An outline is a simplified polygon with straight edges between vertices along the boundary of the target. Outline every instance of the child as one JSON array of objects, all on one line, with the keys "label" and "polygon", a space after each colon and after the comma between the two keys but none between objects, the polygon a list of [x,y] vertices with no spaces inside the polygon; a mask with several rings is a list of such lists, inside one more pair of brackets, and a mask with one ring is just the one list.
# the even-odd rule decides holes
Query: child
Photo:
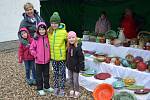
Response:
[{"label": "child", "polygon": [[[30,44],[32,42],[32,38],[31,40],[28,30],[25,28],[21,28],[18,33],[18,34],[22,39],[23,40],[26,42],[26,45],[21,42],[20,41],[18,52],[18,59],[20,64],[22,64],[22,61],[24,61],[26,73],[26,80],[29,85],[33,85],[31,84],[35,85],[36,84],[35,71],[35,65],[34,58],[31,54],[29,50]],[[30,71],[32,70],[32,80],[30,76]]]},{"label": "child", "polygon": [[79,83],[78,79],[80,70],[83,70],[84,68],[84,56],[82,52],[81,46],[81,42],[80,44],[77,44],[78,42],[76,34],[74,31],[70,31],[68,34],[68,40],[67,44],[68,48],[67,57],[67,62],[66,62],[68,70],[68,76],[69,76],[72,88],[70,92],[70,96],[76,98],[78,98],[80,96],[79,87]]},{"label": "child", "polygon": [[37,83],[37,91],[38,95],[45,95],[45,92],[49,92],[49,93],[53,91],[53,90],[54,89],[50,88],[49,81],[49,70],[50,54],[50,46],[48,40],[47,31],[46,24],[44,22],[40,22],[38,25],[37,30],[38,39],[37,40],[33,40],[33,42],[32,42],[30,47],[31,53],[35,58],[36,67]]},{"label": "child", "polygon": [[49,41],[51,45],[50,50],[51,48],[51,54],[52,64],[54,71],[54,95],[64,96],[64,91],[66,74],[65,70],[66,70],[65,64],[66,56],[66,47],[67,33],[65,29],[65,24],[61,23],[60,24],[61,20],[60,17],[58,13],[59,12],[54,12],[52,16],[50,17],[50,21],[51,25],[49,29],[48,28],[49,34],[48,32]]}]

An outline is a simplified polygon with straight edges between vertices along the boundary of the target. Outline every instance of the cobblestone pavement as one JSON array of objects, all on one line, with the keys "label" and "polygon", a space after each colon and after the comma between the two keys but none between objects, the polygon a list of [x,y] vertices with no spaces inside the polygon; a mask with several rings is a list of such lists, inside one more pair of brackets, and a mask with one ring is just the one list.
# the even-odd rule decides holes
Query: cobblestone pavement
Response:
[{"label": "cobblestone pavement", "polygon": [[[82,94],[80,97],[81,98],[76,99],[67,97],[58,97],[51,95],[53,94],[48,94],[45,96],[38,96],[36,93],[36,87],[34,86],[31,87],[26,84],[25,79],[25,72],[24,67],[22,67],[18,66],[17,59],[17,55],[18,41],[9,41],[7,42],[1,42],[0,45],[0,100],[93,100],[91,93],[92,92],[89,92],[85,89],[81,87],[80,90]],[[50,82],[51,86],[53,84],[52,79],[53,81],[53,74],[51,70],[50,71]],[[65,89],[66,95],[69,91],[69,87],[67,84]]]}]

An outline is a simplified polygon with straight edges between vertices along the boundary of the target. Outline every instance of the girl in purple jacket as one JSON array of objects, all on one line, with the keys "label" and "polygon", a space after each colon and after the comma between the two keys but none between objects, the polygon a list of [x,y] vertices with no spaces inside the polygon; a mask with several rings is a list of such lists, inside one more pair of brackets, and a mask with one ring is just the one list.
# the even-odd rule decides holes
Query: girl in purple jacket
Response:
[{"label": "girl in purple jacket", "polygon": [[45,92],[53,92],[53,90],[54,89],[50,88],[49,79],[49,71],[50,55],[50,47],[47,34],[47,28],[45,23],[44,22],[40,22],[38,25],[37,30],[38,39],[37,40],[33,40],[33,42],[31,44],[30,49],[31,53],[34,57],[35,59],[36,67],[37,83],[37,91],[38,95],[45,95]]}]

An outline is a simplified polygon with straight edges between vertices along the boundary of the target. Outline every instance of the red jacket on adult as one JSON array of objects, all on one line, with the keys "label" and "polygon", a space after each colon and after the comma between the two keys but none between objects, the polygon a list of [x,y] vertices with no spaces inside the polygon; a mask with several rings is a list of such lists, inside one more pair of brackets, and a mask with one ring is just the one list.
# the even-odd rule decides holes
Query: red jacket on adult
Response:
[{"label": "red jacket on adult", "polygon": [[31,38],[27,29],[25,28],[21,28],[18,33],[18,35],[21,35],[21,31],[26,31],[28,33],[27,38],[27,40],[26,40],[28,43],[28,45],[24,45],[24,44],[20,42],[19,44],[18,53],[18,62],[21,63],[22,63],[23,60],[34,60],[34,58],[31,54],[29,49],[30,47],[30,45],[33,39]]},{"label": "red jacket on adult", "polygon": [[125,37],[129,39],[136,38],[137,36],[137,28],[134,18],[131,16],[125,16],[121,23],[121,27],[124,28],[124,33]]}]

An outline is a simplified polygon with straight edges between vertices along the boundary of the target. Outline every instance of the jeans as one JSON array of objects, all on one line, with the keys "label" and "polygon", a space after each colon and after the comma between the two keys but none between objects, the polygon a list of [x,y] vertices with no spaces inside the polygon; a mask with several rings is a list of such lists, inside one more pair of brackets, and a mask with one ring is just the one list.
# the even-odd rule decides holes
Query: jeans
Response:
[{"label": "jeans", "polygon": [[[26,77],[27,80],[34,79],[36,79],[35,68],[35,61],[33,60],[25,60],[24,63],[25,65]],[[31,70],[32,72],[32,78],[30,78],[31,74]]]}]

